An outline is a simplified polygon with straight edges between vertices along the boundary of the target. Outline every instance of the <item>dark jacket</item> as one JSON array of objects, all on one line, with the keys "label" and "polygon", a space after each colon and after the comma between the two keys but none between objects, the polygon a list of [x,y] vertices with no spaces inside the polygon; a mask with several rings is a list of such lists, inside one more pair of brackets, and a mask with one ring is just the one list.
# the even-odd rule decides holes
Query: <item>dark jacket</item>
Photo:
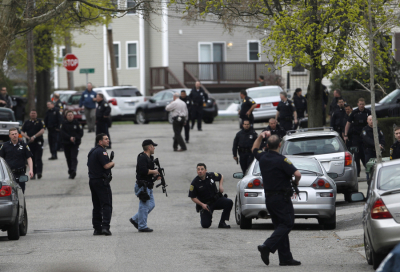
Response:
[{"label": "dark jacket", "polygon": [[[74,119],[74,120],[70,122],[67,120],[64,121],[61,128],[61,139],[63,144],[66,145],[78,145],[78,147],[81,143],[81,139],[83,136],[83,131],[82,127],[77,120]],[[75,137],[75,141],[73,144],[70,139],[71,137]]]},{"label": "dark jacket", "polygon": [[[367,125],[363,129],[361,135],[363,142],[363,144],[364,148],[373,149],[375,150],[375,147],[373,133],[373,128]],[[385,141],[383,133],[380,129],[378,126],[378,128],[379,144],[383,146],[385,145]]]},{"label": "dark jacket", "polygon": [[105,100],[103,100],[99,102],[96,110],[96,121],[99,122],[104,122],[108,123],[110,120],[109,115],[110,117],[111,109],[108,103],[107,104]]},{"label": "dark jacket", "polygon": [[62,123],[61,118],[60,112],[54,108],[52,109],[50,109],[47,111],[44,119],[45,125],[48,129],[59,129]]},{"label": "dark jacket", "polygon": [[138,155],[137,159],[136,172],[136,178],[139,182],[139,180],[144,180],[149,182],[153,182],[153,176],[151,173],[149,176],[148,171],[151,170],[155,170],[154,163],[153,159],[154,160],[153,156],[148,157],[144,152],[143,152]]},{"label": "dark jacket", "polygon": [[96,107],[96,102],[92,99],[95,98],[97,94],[92,89],[90,92],[86,89],[82,94],[82,95],[79,102],[79,107],[81,107],[83,106],[88,109],[95,109]]},{"label": "dark jacket", "polygon": [[344,132],[346,123],[347,123],[347,116],[346,112],[344,108],[337,108],[332,115],[330,123],[330,126],[334,128],[334,130],[340,133]]},{"label": "dark jacket", "polygon": [[343,97],[341,96],[339,97],[333,97],[332,101],[330,105],[329,111],[329,115],[333,116],[331,115],[340,107],[337,104],[339,99],[343,99],[345,101]]},{"label": "dark jacket", "polygon": [[206,92],[200,87],[199,91],[196,90],[196,88],[193,88],[190,93],[189,97],[192,101],[194,106],[198,106],[203,107],[203,103],[204,103],[208,100],[208,96]]},{"label": "dark jacket", "polygon": [[251,149],[255,140],[256,140],[258,136],[256,132],[251,128],[248,130],[241,129],[236,135],[234,140],[232,150],[234,158],[235,157],[237,157],[238,147],[239,149],[239,153],[251,153]]}]

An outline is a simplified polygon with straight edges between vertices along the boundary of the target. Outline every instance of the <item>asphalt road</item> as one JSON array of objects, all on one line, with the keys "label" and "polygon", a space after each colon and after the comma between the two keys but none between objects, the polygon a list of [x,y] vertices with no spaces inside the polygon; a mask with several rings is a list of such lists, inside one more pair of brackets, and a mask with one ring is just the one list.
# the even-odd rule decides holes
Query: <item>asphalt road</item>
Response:
[{"label": "asphalt road", "polygon": [[[201,229],[199,216],[195,211],[194,203],[187,197],[189,186],[196,173],[196,164],[204,161],[209,171],[221,172],[225,176],[224,188],[229,197],[234,199],[237,181],[231,177],[234,172],[240,172],[240,168],[232,158],[231,147],[238,126],[236,121],[226,120],[203,126],[203,131],[192,130],[187,152],[173,152],[172,143],[173,132],[170,124],[128,125],[114,125],[111,130],[116,165],[113,171],[112,189],[113,193],[113,215],[111,225],[112,236],[93,236],[91,221],[92,207],[86,165],[88,153],[94,142],[94,134],[86,132],[80,149],[77,178],[69,181],[63,152],[58,152],[58,161],[48,161],[49,149],[45,145],[44,156],[44,171],[42,179],[27,182],[26,199],[29,218],[28,234],[17,241],[8,241],[6,233],[0,233],[0,271],[181,271],[275,271],[373,271],[363,256],[361,222],[362,203],[346,203],[339,194],[337,206],[338,229],[332,231],[321,230],[315,219],[303,220],[296,219],[296,225],[290,236],[293,257],[303,263],[299,268],[279,267],[278,254],[271,255],[271,263],[266,269],[256,248],[272,233],[273,228],[270,220],[256,220],[252,230],[241,230],[235,222],[233,209],[231,215],[231,229],[217,229],[221,211],[214,212],[214,224],[208,229]],[[149,216],[148,225],[154,229],[154,233],[140,233],[127,221],[138,210],[138,200],[134,193],[136,157],[141,151],[141,142],[148,137],[160,145],[154,151],[166,173],[168,197],[161,193],[161,187],[155,190],[156,207]],[[366,183],[360,181],[360,190],[366,192]]]}]

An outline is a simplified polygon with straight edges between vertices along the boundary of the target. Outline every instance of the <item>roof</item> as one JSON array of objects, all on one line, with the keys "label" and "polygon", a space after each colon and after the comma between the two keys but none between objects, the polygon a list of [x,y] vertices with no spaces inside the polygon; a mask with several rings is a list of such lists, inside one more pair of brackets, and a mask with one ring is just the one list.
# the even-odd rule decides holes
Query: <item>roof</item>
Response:
[{"label": "roof", "polygon": [[284,140],[294,139],[296,138],[309,137],[328,136],[339,136],[339,134],[331,128],[314,128],[310,129],[301,129],[294,131],[288,131],[288,135],[284,136]]},{"label": "roof", "polygon": [[260,90],[263,89],[272,89],[279,88],[283,90],[280,86],[276,85],[273,85],[269,86],[263,86],[257,87],[247,88],[246,91]]}]

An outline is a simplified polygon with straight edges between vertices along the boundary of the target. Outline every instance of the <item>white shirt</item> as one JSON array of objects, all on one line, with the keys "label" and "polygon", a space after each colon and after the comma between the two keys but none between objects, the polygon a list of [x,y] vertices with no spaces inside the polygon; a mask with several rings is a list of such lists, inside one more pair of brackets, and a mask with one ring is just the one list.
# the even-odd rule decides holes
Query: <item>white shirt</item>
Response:
[{"label": "white shirt", "polygon": [[188,120],[188,112],[187,108],[186,103],[181,100],[181,99],[178,98],[166,106],[166,110],[171,112],[171,116],[173,117],[182,116],[180,117],[185,117],[185,120]]}]

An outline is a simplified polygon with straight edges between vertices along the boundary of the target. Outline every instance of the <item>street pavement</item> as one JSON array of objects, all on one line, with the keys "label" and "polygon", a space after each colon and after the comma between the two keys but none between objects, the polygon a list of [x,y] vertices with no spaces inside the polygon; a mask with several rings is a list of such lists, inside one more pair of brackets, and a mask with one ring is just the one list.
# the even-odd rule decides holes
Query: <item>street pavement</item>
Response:
[{"label": "street pavement", "polygon": [[[337,229],[333,231],[322,230],[315,219],[296,219],[296,225],[290,235],[291,247],[294,258],[302,262],[300,268],[280,267],[277,253],[270,257],[271,263],[267,268],[261,260],[256,247],[272,234],[273,228],[270,220],[253,220],[254,226],[252,230],[241,230],[235,221],[233,207],[230,221],[231,229],[217,229],[221,211],[215,211],[213,225],[208,229],[202,229],[194,204],[187,195],[191,181],[196,175],[196,164],[203,161],[207,166],[207,170],[224,174],[224,191],[234,201],[237,181],[231,176],[235,172],[240,172],[240,168],[233,159],[231,149],[234,136],[238,129],[237,121],[221,120],[209,125],[203,125],[203,131],[191,130],[190,141],[187,152],[173,152],[172,143],[173,132],[171,124],[163,123],[140,125],[114,125],[110,130],[113,149],[115,153],[115,165],[111,185],[113,193],[113,212],[111,226],[112,236],[93,236],[91,221],[92,206],[87,173],[87,155],[94,142],[95,133],[85,133],[80,149],[78,171],[75,180],[69,180],[64,155],[59,151],[57,161],[47,161],[50,154],[47,144],[44,149],[44,170],[42,179],[27,182],[26,199],[29,218],[28,234],[17,241],[8,241],[5,231],[0,233],[0,271],[217,271],[364,271],[373,271],[363,256],[363,247],[361,219],[363,203],[345,203],[342,195],[338,195],[337,208]],[[154,190],[156,207],[148,217],[148,226],[154,229],[154,233],[139,233],[128,220],[138,209],[138,199],[134,194],[136,157],[142,151],[141,142],[149,137],[158,144],[154,153],[165,169],[168,197],[158,188]],[[366,192],[366,182],[360,182],[360,191]]]}]

